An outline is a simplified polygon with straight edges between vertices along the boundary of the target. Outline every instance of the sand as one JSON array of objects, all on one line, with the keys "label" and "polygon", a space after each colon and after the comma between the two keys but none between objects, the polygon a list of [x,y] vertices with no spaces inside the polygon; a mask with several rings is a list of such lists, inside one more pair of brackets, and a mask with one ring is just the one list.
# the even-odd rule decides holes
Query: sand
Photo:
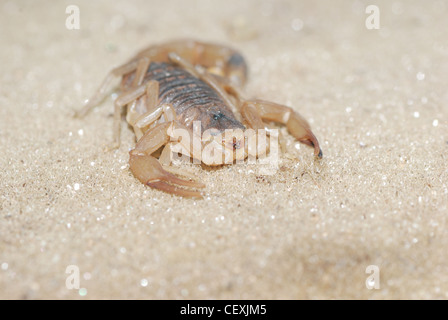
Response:
[{"label": "sand", "polygon": [[[0,148],[0,298],[5,299],[314,299],[406,299],[448,298],[447,216],[448,194],[448,92],[448,4],[444,1],[256,1],[43,1],[1,1]],[[123,125],[121,148],[113,152],[102,152],[112,139],[113,94],[83,120],[71,116],[95,90],[108,71],[148,45],[179,38],[192,38],[231,45],[243,53],[251,69],[245,95],[288,104],[308,119],[325,152],[323,160],[315,163],[311,149],[297,144],[287,135],[288,155],[281,157],[278,173],[262,176],[253,165],[238,165],[212,169],[186,165],[180,167],[207,184],[205,200],[184,199],[146,188],[130,174],[127,152],[136,144],[132,129]],[[367,30],[365,9],[371,3],[380,8],[380,29]],[[72,3],[80,9],[80,29],[68,30],[66,7]],[[377,266],[379,276],[367,282],[379,288],[366,288],[368,266]],[[79,270],[79,289],[73,280]]]}]

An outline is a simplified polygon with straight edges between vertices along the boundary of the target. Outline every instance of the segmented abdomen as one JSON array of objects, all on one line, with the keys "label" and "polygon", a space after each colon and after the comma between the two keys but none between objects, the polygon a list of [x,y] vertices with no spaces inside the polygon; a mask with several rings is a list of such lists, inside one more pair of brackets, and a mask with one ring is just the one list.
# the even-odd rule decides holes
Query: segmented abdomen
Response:
[{"label": "segmented abdomen", "polygon": [[169,103],[173,105],[178,116],[188,109],[193,107],[206,108],[214,105],[227,109],[227,107],[218,94],[208,85],[185,70],[167,63],[151,63],[145,78],[146,81],[155,80],[159,82],[159,95],[160,103]]}]

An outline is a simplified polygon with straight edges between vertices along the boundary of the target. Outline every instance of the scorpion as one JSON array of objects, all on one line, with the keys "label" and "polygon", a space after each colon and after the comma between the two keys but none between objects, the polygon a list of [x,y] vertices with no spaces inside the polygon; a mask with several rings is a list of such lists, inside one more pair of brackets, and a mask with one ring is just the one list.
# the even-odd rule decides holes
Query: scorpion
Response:
[{"label": "scorpion", "polygon": [[[141,51],[128,62],[111,70],[95,93],[74,116],[83,117],[103,100],[107,94],[111,81],[115,78],[121,77],[120,93],[114,102],[114,118],[113,143],[110,150],[120,147],[121,119],[123,108],[127,107],[126,120],[133,129],[137,140],[135,148],[130,151],[129,166],[134,176],[144,184],[152,188],[183,197],[202,198],[204,194],[197,189],[205,188],[204,184],[193,179],[183,179],[178,176],[189,176],[180,172],[176,173],[162,165],[171,153],[174,141],[184,146],[183,152],[207,165],[212,166],[216,164],[197,156],[197,146],[191,147],[190,139],[176,138],[174,132],[179,129],[185,130],[192,136],[196,134],[193,129],[193,122],[200,121],[201,126],[200,133],[211,132],[211,136],[219,136],[222,149],[235,155],[233,160],[248,157],[247,142],[242,137],[221,138],[220,134],[227,130],[243,130],[247,128],[270,131],[269,122],[276,122],[286,126],[290,134],[300,142],[314,148],[315,158],[322,158],[322,153],[318,141],[306,120],[290,107],[258,99],[242,99],[241,89],[247,80],[247,65],[242,55],[237,51],[227,46],[190,40],[178,40],[163,44],[151,46]],[[200,138],[199,148],[203,146],[209,139]],[[247,150],[237,155],[234,151]],[[156,155],[158,150],[162,150],[158,159]],[[236,117],[239,112],[241,121]]]}]

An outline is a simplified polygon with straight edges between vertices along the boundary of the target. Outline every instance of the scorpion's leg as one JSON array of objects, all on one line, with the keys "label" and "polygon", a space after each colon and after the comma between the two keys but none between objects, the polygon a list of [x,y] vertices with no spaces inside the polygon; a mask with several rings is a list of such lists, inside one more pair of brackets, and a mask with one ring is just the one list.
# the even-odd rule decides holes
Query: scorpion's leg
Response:
[{"label": "scorpion's leg", "polygon": [[147,58],[143,58],[138,61],[135,77],[131,85],[131,89],[124,93],[119,96],[116,100],[114,104],[114,128],[113,133],[114,137],[113,144],[107,150],[112,150],[118,148],[121,142],[120,136],[121,132],[121,118],[122,108],[131,103],[130,109],[132,109],[136,104],[138,98],[148,91],[149,84],[142,85],[142,83],[147,70],[150,64],[150,60]]},{"label": "scorpion's leg", "polygon": [[176,114],[174,108],[171,104],[165,104],[159,105],[159,83],[154,80],[150,80],[147,85],[146,95],[143,101],[143,108],[146,112],[142,114],[134,110],[129,110],[128,115],[128,121],[133,127],[137,137],[138,141],[143,134],[144,128],[152,124],[160,118],[163,113],[164,117],[164,121],[167,122],[174,121],[176,118]]},{"label": "scorpion's leg", "polygon": [[138,118],[134,124],[137,128],[143,128],[153,123],[160,118],[162,114],[165,116],[165,121],[170,122],[170,121],[174,121],[176,117],[176,114],[172,105],[170,104],[163,104],[151,111],[142,115]]},{"label": "scorpion's leg", "polygon": [[[145,97],[142,97],[140,103],[143,103],[142,110],[137,110],[137,101],[130,105],[128,109],[127,116],[127,121],[133,128],[136,135],[137,141],[140,139],[144,132],[145,121],[141,121],[146,118],[152,114],[156,111],[158,103],[159,87],[159,83],[154,80],[150,80],[147,84],[146,94]],[[147,122],[147,126],[152,122]],[[139,124],[136,123],[139,122]]]},{"label": "scorpion's leg", "polygon": [[308,122],[299,114],[289,107],[271,102],[260,100],[248,100],[243,103],[241,110],[242,116],[251,127],[256,130],[259,129],[266,129],[266,125],[263,120],[278,122],[286,125],[288,130],[298,141],[314,148],[314,153],[317,158],[322,158],[322,153],[317,139],[312,132]]},{"label": "scorpion's leg", "polygon": [[75,117],[83,117],[91,110],[101,102],[104,98],[111,81],[116,77],[120,77],[132,72],[136,70],[139,64],[139,60],[134,60],[111,70],[103,81],[101,85],[94,94],[87,102],[84,107],[75,113]]},{"label": "scorpion's leg", "polygon": [[[131,84],[131,88],[137,87],[143,84],[145,74],[150,65],[151,61],[150,59],[145,57],[140,59],[139,65],[135,74],[135,76]],[[140,100],[134,100],[130,105],[129,103],[126,115],[126,119],[128,123],[132,125],[135,121],[135,118],[138,117],[139,113],[137,110],[138,106],[137,104]],[[151,92],[150,89],[154,83],[147,83],[147,92],[145,93]]]},{"label": "scorpion's leg", "polygon": [[123,107],[134,101],[143,95],[144,95],[147,89],[147,84],[141,85],[126,92],[122,94],[115,100],[114,107],[115,111],[114,112],[114,117],[113,144],[107,150],[112,150],[118,148],[120,145],[121,139],[120,141],[121,125],[121,112]]},{"label": "scorpion's leg", "polygon": [[181,188],[178,186],[183,186],[193,188],[203,188],[206,186],[199,182],[191,181],[182,179],[164,170],[158,160],[154,157],[151,154],[169,142],[171,138],[171,132],[176,129],[184,128],[175,121],[162,123],[148,130],[137,143],[135,149],[130,152],[130,168],[135,177],[139,179],[143,183],[151,187],[173,194],[186,197],[202,197],[202,194],[198,191]]}]

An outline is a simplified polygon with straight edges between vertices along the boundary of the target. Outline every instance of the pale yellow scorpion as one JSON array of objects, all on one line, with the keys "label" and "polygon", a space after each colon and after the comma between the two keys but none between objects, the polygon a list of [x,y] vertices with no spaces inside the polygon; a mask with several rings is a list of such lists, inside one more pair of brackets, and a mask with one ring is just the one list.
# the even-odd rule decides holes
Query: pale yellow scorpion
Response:
[{"label": "pale yellow scorpion", "polygon": [[[234,155],[233,160],[246,158],[248,154],[246,136],[226,138],[222,133],[226,130],[243,130],[247,128],[269,131],[271,129],[266,122],[277,122],[285,125],[292,136],[302,143],[314,147],[314,156],[321,159],[322,153],[319,144],[307,121],[290,107],[262,100],[243,100],[240,90],[246,81],[247,67],[244,59],[240,53],[226,46],[189,40],[179,40],[164,44],[148,47],[140,52],[128,62],[110,71],[98,90],[82,109],[77,112],[77,117],[82,117],[103,100],[114,77],[122,77],[121,86],[121,93],[115,101],[114,120],[114,148],[119,147],[122,108],[127,106],[127,122],[133,127],[137,140],[135,148],[130,151],[130,169],[136,178],[152,188],[185,197],[202,197],[202,193],[197,190],[206,186],[202,183],[180,178],[175,174],[164,169],[160,162],[172,153],[173,142],[181,144],[183,153],[208,165],[216,165],[201,156],[200,148],[210,141],[202,136],[199,144],[191,145],[193,140],[180,138],[173,133],[180,128],[192,136],[210,131],[212,136],[219,136],[222,149]],[[201,132],[194,132],[192,124],[200,120]],[[159,160],[155,156],[155,152],[163,148]],[[241,122],[234,114],[241,114]]]}]

